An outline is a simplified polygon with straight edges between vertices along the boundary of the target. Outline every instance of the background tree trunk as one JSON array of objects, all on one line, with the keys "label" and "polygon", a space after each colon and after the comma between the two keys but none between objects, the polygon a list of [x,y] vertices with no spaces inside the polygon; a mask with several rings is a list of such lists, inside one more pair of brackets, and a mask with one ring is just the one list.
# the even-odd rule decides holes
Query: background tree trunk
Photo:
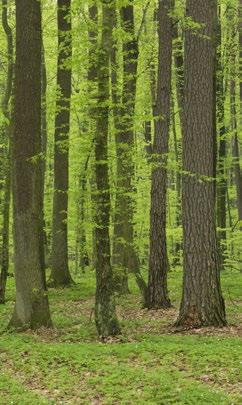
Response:
[{"label": "background tree trunk", "polygon": [[115,271],[115,289],[121,293],[128,293],[128,273],[139,274],[139,261],[137,252],[134,245],[134,228],[133,223],[134,209],[133,207],[134,203],[132,193],[134,193],[134,165],[133,161],[134,145],[134,120],[137,78],[138,50],[138,42],[135,36],[134,21],[134,12],[133,1],[128,5],[121,8],[121,21],[123,30],[126,34],[123,44],[123,84],[119,117],[118,128],[116,128],[116,144],[117,166],[117,186],[115,206],[114,233],[114,242],[113,246],[112,259]]},{"label": "background tree trunk", "polygon": [[167,164],[169,148],[170,115],[171,97],[172,56],[172,20],[169,14],[173,10],[174,4],[174,0],[159,0],[158,20],[159,26],[159,42],[158,73],[157,88],[156,105],[154,109],[155,129],[153,150],[153,163],[155,167],[152,172],[151,204],[150,221],[150,244],[149,275],[147,301],[146,306],[154,309],[170,307],[170,301],[168,296],[167,281],[167,275],[169,267],[167,248],[166,230],[167,214]]},{"label": "background tree trunk", "polygon": [[72,52],[71,15],[71,0],[58,0],[58,57],[57,80],[57,96],[56,107],[55,130],[54,170],[54,186],[53,209],[52,240],[51,281],[54,286],[68,286],[73,282],[69,271],[68,262],[68,200],[69,178],[69,142],[70,120],[71,86],[72,70],[71,66]]},{"label": "background tree trunk", "polygon": [[226,94],[225,95],[224,76],[224,71],[222,57],[222,38],[221,23],[222,25],[221,7],[219,7],[218,43],[217,54],[217,111],[218,133],[218,161],[217,172],[218,176],[217,187],[217,224],[219,229],[218,236],[221,264],[223,268],[227,248],[226,243],[227,236],[226,231],[226,223],[227,213],[226,209],[227,193],[226,164],[227,146],[225,122],[225,106],[224,106]]}]

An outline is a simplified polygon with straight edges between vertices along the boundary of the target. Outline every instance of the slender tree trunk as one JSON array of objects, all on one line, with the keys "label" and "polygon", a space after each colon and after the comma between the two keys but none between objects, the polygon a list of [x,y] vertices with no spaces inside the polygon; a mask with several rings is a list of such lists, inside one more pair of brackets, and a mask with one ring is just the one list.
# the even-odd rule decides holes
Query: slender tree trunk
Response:
[{"label": "slender tree trunk", "polygon": [[87,249],[87,244],[85,228],[85,223],[84,225],[85,217],[85,201],[87,189],[87,172],[89,160],[90,160],[91,152],[90,152],[86,160],[84,167],[81,172],[79,178],[78,185],[80,190],[77,203],[77,216],[76,239],[76,273],[78,273],[79,266],[83,274],[85,271],[85,267],[89,265],[89,259]]},{"label": "slender tree trunk", "polygon": [[39,243],[39,225],[41,217],[41,211],[38,182],[40,177],[41,166],[40,162],[41,144],[41,47],[42,39],[40,2],[36,0],[17,0],[16,5],[16,72],[13,143],[13,198],[14,236],[14,256],[16,287],[16,304],[10,326],[22,328],[37,328],[43,326],[50,327],[51,323],[48,300],[44,286],[41,265]]},{"label": "slender tree trunk", "polygon": [[242,0],[239,0],[239,72],[240,90],[240,128],[242,128]]},{"label": "slender tree trunk", "polygon": [[[176,226],[179,227],[181,226],[181,180],[182,182],[181,175],[181,161],[180,140],[178,140],[177,131],[176,121],[175,116],[175,109],[174,100],[172,97],[172,121],[173,135],[174,147],[176,163],[176,192],[177,196],[176,199]],[[180,263],[180,252],[182,249],[182,245],[180,241],[176,241],[175,248],[175,252],[174,263],[175,265],[179,263]]]},{"label": "slender tree trunk", "polygon": [[12,118],[10,108],[10,99],[12,94],[13,82],[13,71],[14,67],[13,62],[13,54],[14,50],[13,41],[13,34],[8,22],[8,0],[2,0],[2,25],[6,36],[7,42],[8,63],[7,70],[7,76],[5,92],[2,102],[2,109],[6,122],[1,130],[3,134],[4,154],[4,190],[3,213],[2,238],[1,261],[0,286],[0,304],[5,303],[5,295],[7,278],[9,267],[9,228],[10,210],[11,188],[11,170],[10,165]]},{"label": "slender tree trunk", "polygon": [[184,247],[184,270],[183,293],[179,317],[176,325],[186,328],[190,328],[206,326],[221,326],[226,325],[224,301],[222,297],[216,235],[215,200],[215,183],[213,179],[215,175],[216,135],[214,122],[216,101],[215,82],[217,14],[217,0],[186,0],[186,15],[197,23],[202,24],[201,28],[193,29],[187,29],[185,34],[184,89],[183,152],[183,190],[182,195],[183,217]]},{"label": "slender tree trunk", "polygon": [[72,53],[71,12],[71,0],[58,0],[58,57],[57,80],[57,93],[55,125],[54,175],[53,219],[52,230],[52,247],[51,270],[51,281],[54,286],[67,286],[73,283],[70,273],[68,263],[68,199],[69,177],[69,142],[70,120],[71,86],[72,71],[71,66]]},{"label": "slender tree trunk", "polygon": [[[181,132],[182,130],[184,99],[184,69],[183,40],[179,34],[179,27],[177,22],[173,26],[173,40],[175,45],[173,50],[173,54],[175,71],[175,81],[177,104],[178,103]],[[176,223],[178,228],[181,224],[182,219],[181,210],[181,176],[180,172],[181,160],[179,143],[177,139],[176,132],[176,121],[174,113],[174,99],[173,101],[173,127],[174,143],[177,168],[176,180],[177,200]],[[182,244],[178,242],[176,243],[175,252],[176,252],[175,263],[179,262],[179,256],[182,249]]]},{"label": "slender tree trunk", "polygon": [[47,81],[47,76],[45,58],[45,52],[44,45],[42,39],[42,52],[41,75],[41,129],[41,172],[39,185],[40,187],[41,209],[42,217],[41,219],[39,236],[40,238],[40,250],[42,270],[44,279],[45,287],[46,285],[46,276],[45,272],[47,263],[46,264],[46,259],[48,252],[48,246],[45,225],[44,201],[45,195],[45,180],[46,168],[47,146],[47,120],[46,103]]},{"label": "slender tree trunk", "polygon": [[115,271],[115,287],[118,292],[123,293],[128,293],[128,272],[139,274],[139,262],[137,252],[134,245],[134,230],[133,221],[134,211],[133,207],[134,203],[133,199],[134,187],[133,183],[134,179],[134,165],[133,161],[134,145],[134,120],[138,55],[138,43],[135,37],[134,26],[134,13],[133,2],[121,9],[121,18],[123,29],[126,33],[128,39],[124,38],[123,49],[123,87],[121,101],[122,105],[119,112],[119,122],[116,131],[117,180],[117,186],[115,206],[114,233],[113,254],[112,258]]},{"label": "slender tree trunk", "polygon": [[[120,193],[125,192],[124,188],[121,192],[123,181],[119,176],[122,171],[122,161],[120,156],[123,152],[120,145],[121,139],[122,127],[121,123],[122,119],[122,110],[121,106],[122,98],[122,93],[119,91],[118,74],[119,67],[117,51],[118,52],[118,42],[113,38],[111,53],[111,65],[112,69],[111,72],[112,94],[113,113],[115,132],[115,139],[117,159],[117,166],[116,197],[115,204],[114,227],[114,234],[112,258],[112,264],[114,272],[114,284],[117,292],[124,294],[129,293],[128,282],[128,270],[127,266],[124,266],[125,254],[123,247],[124,242],[123,235],[123,212],[120,211],[121,197]],[[113,18],[112,25],[113,29],[117,29],[117,20],[116,9]]]},{"label": "slender tree trunk", "polygon": [[113,285],[113,276],[111,264],[110,239],[109,233],[110,219],[110,191],[108,167],[108,143],[109,121],[110,85],[110,61],[112,45],[112,26],[113,14],[115,11],[115,0],[108,3],[102,1],[102,25],[101,42],[99,51],[98,80],[97,119],[95,146],[95,157],[96,161],[95,165],[97,192],[96,199],[96,217],[95,221],[96,243],[96,290],[95,317],[97,329],[99,336],[103,338],[116,335],[120,333],[120,329],[116,318]]},{"label": "slender tree trunk", "polygon": [[[88,61],[88,82],[89,104],[88,108],[89,118],[89,132],[92,137],[92,143],[95,139],[96,127],[96,114],[97,116],[96,108],[97,92],[98,70],[98,57],[97,53],[98,45],[98,9],[96,1],[91,1],[88,9],[89,17],[88,36],[89,40]],[[91,192],[92,212],[92,216],[94,220],[95,217],[95,211],[96,186],[95,175],[92,169],[92,174],[89,180],[90,188]],[[91,259],[93,267],[95,267],[96,257],[96,238],[95,225],[92,231],[92,257]],[[91,156],[91,164],[93,169],[95,164],[93,161],[93,156]]]},{"label": "slender tree trunk", "polygon": [[231,124],[231,128],[233,135],[233,148],[234,168],[235,182],[236,186],[237,198],[238,220],[242,222],[242,176],[240,162],[240,149],[238,137],[238,125],[237,121],[236,100],[236,86],[235,79],[230,80],[230,102]]},{"label": "slender tree trunk", "polygon": [[218,38],[217,61],[217,110],[218,132],[219,145],[218,148],[218,164],[217,171],[218,175],[217,188],[217,223],[219,230],[218,237],[220,253],[221,263],[223,267],[226,251],[227,250],[226,243],[226,224],[227,212],[226,208],[227,192],[227,187],[226,168],[225,163],[227,148],[226,134],[225,121],[225,110],[224,106],[225,100],[224,77],[224,73],[222,57],[222,43],[221,20],[221,10],[219,6],[219,21]]},{"label": "slender tree trunk", "polygon": [[169,266],[167,248],[166,230],[167,216],[167,161],[169,149],[169,136],[170,122],[171,90],[172,56],[172,20],[169,14],[173,9],[174,5],[174,0],[160,0],[158,13],[159,35],[158,77],[157,84],[157,91],[155,111],[155,129],[153,151],[153,163],[156,165],[152,172],[151,205],[150,220],[150,247],[149,270],[148,293],[146,307],[155,309],[170,307],[170,300],[168,296],[167,281],[167,275]]},{"label": "slender tree trunk", "polygon": [[[233,135],[233,146],[232,150],[234,162],[234,174],[236,187],[237,199],[238,220],[242,222],[242,177],[240,161],[240,149],[238,133],[238,126],[236,104],[236,77],[238,72],[236,68],[237,56],[237,46],[235,46],[235,41],[237,41],[237,28],[235,22],[235,13],[232,7],[230,10],[229,19],[232,29],[231,38],[232,44],[231,42],[230,69],[230,78],[231,76],[230,85],[230,106],[231,124],[231,128]],[[235,11],[241,11],[239,7],[239,9]]]}]

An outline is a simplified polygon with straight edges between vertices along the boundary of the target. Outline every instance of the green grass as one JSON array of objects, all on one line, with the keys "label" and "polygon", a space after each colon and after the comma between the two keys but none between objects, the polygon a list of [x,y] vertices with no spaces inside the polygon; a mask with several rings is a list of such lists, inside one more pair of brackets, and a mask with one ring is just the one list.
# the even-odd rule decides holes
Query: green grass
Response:
[{"label": "green grass", "polygon": [[14,291],[13,278],[8,284],[8,303],[0,308],[0,405],[17,404],[37,404],[156,404],[161,405],[178,404],[206,404],[223,405],[242,404],[241,388],[242,376],[242,346],[240,337],[242,308],[241,295],[242,275],[238,272],[224,272],[222,277],[224,295],[226,299],[228,318],[231,325],[223,330],[209,329],[180,334],[175,334],[171,327],[176,317],[181,293],[181,273],[177,271],[170,274],[170,295],[176,308],[166,311],[148,311],[141,309],[139,295],[133,279],[131,283],[132,296],[117,298],[119,316],[124,335],[119,339],[102,345],[97,339],[93,315],[94,274],[88,271],[72,289],[49,291],[53,321],[56,329],[50,331],[42,330],[34,333],[30,331],[19,334],[7,332],[5,329],[13,307]]}]

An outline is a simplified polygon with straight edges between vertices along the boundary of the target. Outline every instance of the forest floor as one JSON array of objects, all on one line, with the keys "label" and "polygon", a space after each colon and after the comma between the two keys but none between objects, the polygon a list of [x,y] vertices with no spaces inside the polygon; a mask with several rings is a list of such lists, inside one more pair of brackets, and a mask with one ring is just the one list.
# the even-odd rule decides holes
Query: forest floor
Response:
[{"label": "forest floor", "polygon": [[223,291],[226,300],[228,327],[221,329],[207,329],[178,333],[171,327],[177,316],[181,289],[181,272],[177,270],[170,273],[169,280],[170,294],[174,307],[167,311],[148,311],[141,308],[140,298],[136,287],[132,278],[130,283],[132,294],[117,298],[117,309],[123,332],[121,337],[110,341],[106,344],[100,343],[97,339],[93,315],[95,280],[94,273],[88,270],[71,289],[49,290],[49,294],[54,330],[41,330],[37,332],[11,333],[5,329],[13,307],[14,297],[14,287],[13,278],[9,280],[7,301],[6,305],[0,307],[0,405],[84,404],[118,404],[197,405],[204,404],[225,405],[242,405],[242,273],[228,270],[222,273]]}]

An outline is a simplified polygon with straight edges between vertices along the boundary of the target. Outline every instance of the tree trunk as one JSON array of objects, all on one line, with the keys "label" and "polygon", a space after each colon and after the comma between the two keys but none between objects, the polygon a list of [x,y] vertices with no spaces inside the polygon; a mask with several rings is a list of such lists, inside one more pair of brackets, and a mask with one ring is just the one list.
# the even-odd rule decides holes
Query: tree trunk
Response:
[{"label": "tree trunk", "polygon": [[[235,18],[238,16],[235,16],[233,8],[230,8],[229,21],[231,23],[232,31],[231,36],[232,44],[231,42],[230,71],[230,78],[231,76],[230,85],[230,105],[231,125],[231,129],[233,136],[233,148],[234,170],[235,182],[236,186],[237,200],[238,220],[242,222],[242,177],[240,161],[240,149],[238,133],[238,127],[236,105],[236,83],[237,71],[236,67],[237,53],[237,47],[234,42],[237,42],[237,28],[235,22]],[[241,10],[239,7],[239,10],[236,9],[240,14]]]},{"label": "tree trunk", "polygon": [[119,334],[120,330],[115,312],[115,304],[113,292],[113,277],[111,264],[110,241],[109,231],[110,221],[110,191],[108,167],[108,138],[109,128],[110,76],[110,60],[112,45],[112,26],[111,22],[115,11],[115,2],[112,1],[107,4],[103,0],[102,7],[102,26],[101,43],[99,51],[98,78],[98,92],[97,107],[96,111],[97,115],[95,147],[95,165],[97,192],[95,200],[96,206],[95,230],[96,236],[96,290],[95,317],[97,329],[99,336],[103,338]]},{"label": "tree trunk", "polygon": [[128,273],[139,274],[139,262],[137,252],[134,245],[134,230],[133,221],[134,211],[133,207],[134,203],[133,199],[134,187],[133,183],[134,179],[134,165],[133,161],[134,145],[134,116],[135,108],[136,86],[138,55],[138,43],[135,37],[134,26],[134,12],[133,3],[121,8],[121,20],[123,29],[127,36],[124,40],[123,47],[123,84],[121,106],[119,113],[119,122],[116,131],[116,137],[117,175],[114,227],[114,239],[112,257],[113,264],[115,272],[115,289],[121,293],[128,293]]},{"label": "tree trunk", "polygon": [[242,0],[239,0],[239,72],[240,90],[240,128],[242,128]]},{"label": "tree trunk", "polygon": [[216,233],[215,204],[216,197],[215,186],[216,143],[215,117],[216,98],[215,85],[217,10],[217,0],[186,0],[186,16],[202,26],[195,29],[187,29],[185,34],[184,89],[183,156],[183,187],[182,196],[183,218],[184,248],[184,269],[183,294],[177,326],[188,328],[207,326],[222,326],[226,324],[225,315],[225,307],[221,289]]},{"label": "tree trunk", "polygon": [[226,168],[225,163],[227,148],[225,121],[225,111],[224,106],[225,100],[224,77],[222,62],[222,43],[221,20],[221,9],[219,6],[219,21],[218,38],[217,61],[217,110],[218,132],[219,145],[218,148],[218,164],[217,171],[218,175],[217,188],[217,224],[219,229],[218,236],[220,254],[221,262],[221,266],[223,266],[227,248],[226,243],[226,221],[227,213],[226,209],[227,191],[227,187]]},{"label": "tree trunk", "polygon": [[40,186],[41,210],[42,216],[40,226],[40,230],[39,234],[40,240],[40,253],[42,269],[44,280],[45,286],[46,288],[46,276],[45,272],[47,263],[46,262],[46,257],[48,252],[48,248],[46,232],[45,227],[44,199],[45,195],[45,178],[46,168],[47,146],[47,124],[46,103],[47,81],[47,76],[45,58],[45,52],[44,45],[42,39],[42,52],[41,75],[41,136],[41,170],[39,186]]},{"label": "tree trunk", "polygon": [[[89,7],[88,6],[89,17],[88,36],[89,40],[88,59],[88,84],[89,104],[88,108],[89,120],[89,133],[91,133],[93,145],[95,140],[96,126],[96,114],[97,116],[96,108],[97,92],[98,70],[98,57],[97,53],[98,45],[98,9],[96,1],[91,1]],[[95,173],[91,169],[91,175],[89,180],[91,195],[92,208],[92,212],[93,222],[95,217],[95,209],[96,188]],[[96,239],[95,224],[92,230],[92,255],[91,259],[92,267],[95,267],[96,257]],[[93,170],[95,163],[92,158],[91,164]]]},{"label": "tree trunk", "polygon": [[5,303],[5,295],[7,278],[9,267],[9,228],[10,210],[11,188],[11,169],[10,165],[11,145],[11,138],[12,122],[10,100],[12,94],[13,82],[13,54],[14,50],[12,30],[8,22],[8,0],[2,0],[2,25],[6,36],[7,42],[8,63],[7,70],[7,76],[5,92],[2,102],[2,110],[6,121],[3,128],[1,130],[3,135],[4,155],[3,157],[4,161],[4,194],[3,209],[2,216],[3,214],[2,237],[1,262],[0,285],[0,304]]},{"label": "tree trunk", "polygon": [[157,84],[157,88],[156,105],[154,109],[155,121],[155,129],[153,150],[153,163],[155,167],[152,172],[151,199],[150,226],[150,247],[149,270],[148,290],[146,306],[151,309],[166,308],[170,307],[170,300],[168,296],[167,281],[167,275],[169,266],[167,248],[166,230],[167,216],[167,162],[169,147],[170,114],[171,96],[172,49],[172,20],[169,14],[173,9],[174,5],[174,0],[160,0],[158,13],[159,35],[158,77]]},{"label": "tree trunk", "polygon": [[[184,69],[183,40],[179,34],[179,26],[178,22],[173,25],[173,39],[175,46],[173,50],[175,73],[175,81],[177,104],[178,103],[181,132],[182,130],[183,115],[184,99]],[[182,219],[181,210],[181,175],[180,170],[181,162],[180,143],[177,139],[176,134],[176,121],[174,107],[174,98],[173,101],[173,127],[174,143],[175,153],[177,166],[176,181],[177,199],[176,222],[178,228],[181,224]],[[177,241],[175,248],[175,264],[179,262],[180,251],[182,250],[182,244]]]},{"label": "tree trunk", "polygon": [[14,242],[14,259],[16,283],[16,304],[10,326],[22,328],[37,328],[42,326],[49,327],[51,323],[48,300],[44,286],[41,265],[39,245],[39,225],[41,217],[41,212],[38,181],[40,177],[41,165],[40,159],[41,147],[41,40],[42,33],[41,28],[41,15],[40,2],[36,0],[17,0],[16,5],[16,71],[13,143],[13,192]]},{"label": "tree trunk", "polygon": [[52,240],[51,277],[51,282],[54,286],[61,287],[70,285],[73,282],[70,274],[68,263],[68,199],[69,177],[69,142],[70,120],[71,86],[72,71],[71,67],[72,51],[71,16],[71,0],[58,0],[58,58],[57,81],[57,97],[56,106],[55,129],[54,171],[54,186],[53,209]]}]

